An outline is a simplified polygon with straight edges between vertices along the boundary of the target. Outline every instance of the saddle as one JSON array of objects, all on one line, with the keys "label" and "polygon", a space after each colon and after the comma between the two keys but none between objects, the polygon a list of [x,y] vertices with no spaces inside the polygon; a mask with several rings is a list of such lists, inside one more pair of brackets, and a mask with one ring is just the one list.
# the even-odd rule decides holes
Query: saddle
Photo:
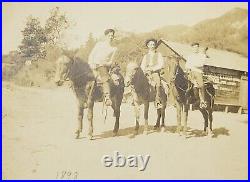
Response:
[{"label": "saddle", "polygon": [[[159,70],[160,81],[160,85],[161,87],[164,91],[167,96],[169,92],[169,85],[166,79],[163,77],[164,73],[162,70],[160,72]],[[156,83],[153,79],[152,74],[146,73],[145,76],[146,76],[148,80],[150,85],[151,85],[150,90],[150,92],[154,92],[155,91]]]},{"label": "saddle", "polygon": [[[109,76],[112,81],[113,81],[114,85],[119,85],[120,75],[120,67],[116,64],[112,66],[111,66],[109,70]],[[96,74],[95,81],[98,86],[102,86],[103,82],[101,77],[96,71]]]},{"label": "saddle", "polygon": [[[179,102],[191,104],[195,103],[197,100],[194,93],[195,90],[194,85],[188,78],[188,76],[179,66],[177,70],[176,76],[172,81],[175,85],[177,93],[176,94],[177,99]],[[215,94],[215,90],[212,83],[210,82],[204,82],[205,97],[207,93],[211,98],[214,98]]]},{"label": "saddle", "polygon": [[[88,101],[90,100],[94,93],[95,91],[95,95],[98,95],[99,97],[98,101],[99,100],[101,100],[102,91],[103,83],[104,83],[99,74],[96,71],[96,76],[90,84],[89,87]],[[109,70],[109,75],[110,79],[106,81],[112,80],[112,85],[110,85],[110,88],[113,84],[114,86],[118,86],[120,85],[120,81],[121,77],[119,71],[120,71],[120,67],[116,64],[112,66],[111,66]]]}]

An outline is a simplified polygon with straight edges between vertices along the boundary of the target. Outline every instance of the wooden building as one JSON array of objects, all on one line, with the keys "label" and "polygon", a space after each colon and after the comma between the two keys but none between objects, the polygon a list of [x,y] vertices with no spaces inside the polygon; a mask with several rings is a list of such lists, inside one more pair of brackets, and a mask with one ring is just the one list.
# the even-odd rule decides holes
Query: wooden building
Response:
[{"label": "wooden building", "polygon": [[[213,49],[208,49],[207,53],[208,57],[206,63],[204,67],[204,79],[207,79],[213,82],[216,90],[215,103],[215,109],[223,109],[227,112],[229,111],[242,113],[243,112],[247,112],[248,108],[248,58],[242,56],[238,54],[226,51]],[[177,43],[173,42],[168,42],[168,45],[185,58],[192,53],[192,49],[190,45]],[[161,44],[158,49],[164,55],[166,59],[166,63],[168,68],[166,78],[171,74],[171,65],[175,60],[170,58],[174,53],[168,48],[163,44]],[[183,59],[180,63],[183,68],[185,65],[185,61]]]}]

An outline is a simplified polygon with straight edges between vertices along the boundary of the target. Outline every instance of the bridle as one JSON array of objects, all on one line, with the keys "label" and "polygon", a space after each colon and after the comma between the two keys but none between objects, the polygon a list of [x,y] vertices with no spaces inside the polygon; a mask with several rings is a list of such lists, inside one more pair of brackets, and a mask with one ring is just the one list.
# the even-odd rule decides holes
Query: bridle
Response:
[{"label": "bridle", "polygon": [[69,66],[68,65],[67,71],[65,75],[65,81],[69,81],[69,76],[70,76],[72,72],[72,68],[74,64],[74,59],[70,59],[72,60]]},{"label": "bridle", "polygon": [[[172,83],[172,85],[173,83],[175,87],[184,92],[186,92],[192,88],[192,84],[190,84],[188,83],[188,87],[189,88],[185,89],[181,87],[176,85],[175,82],[177,75],[180,74],[180,70],[179,72],[180,68],[180,67],[178,64],[176,67],[175,73],[171,81]],[[185,78],[185,74],[184,76],[184,79],[187,79],[185,80],[188,82],[190,81],[186,78]]]},{"label": "bridle", "polygon": [[[127,82],[125,83],[125,87],[134,87],[132,83],[134,81],[132,81],[138,69],[139,68],[135,68],[131,74],[129,76],[129,82]],[[127,75],[126,76],[127,78]]]}]

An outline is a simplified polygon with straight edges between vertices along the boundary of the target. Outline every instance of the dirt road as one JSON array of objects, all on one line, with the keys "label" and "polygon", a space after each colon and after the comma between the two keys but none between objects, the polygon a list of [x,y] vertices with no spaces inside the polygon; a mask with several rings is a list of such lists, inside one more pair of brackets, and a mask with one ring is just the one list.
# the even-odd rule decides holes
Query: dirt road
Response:
[{"label": "dirt road", "polygon": [[[94,114],[94,128],[95,140],[89,141],[86,137],[88,124],[84,115],[84,131],[83,138],[76,140],[74,134],[77,122],[77,111],[75,98],[71,90],[65,87],[56,89],[23,88],[4,83],[3,94],[2,130],[3,168],[2,174],[4,179],[82,179],[197,179],[247,179],[248,164],[248,115],[214,112],[214,133],[212,138],[203,136],[202,133],[203,123],[201,114],[197,111],[192,111],[189,116],[188,124],[189,130],[187,138],[174,133],[176,122],[176,115],[174,107],[168,107],[166,113],[166,123],[167,127],[165,131],[153,131],[147,136],[140,134],[134,138],[130,137],[133,131],[134,121],[133,109],[127,104],[122,104],[119,137],[112,137],[112,130],[114,122],[111,111],[109,110],[107,121],[103,122],[104,117],[101,112],[102,104],[96,104]],[[146,171],[140,171],[136,168],[124,167],[105,167],[101,161],[103,155],[114,155],[114,151],[118,151],[122,155],[151,155]],[[156,113],[151,106],[149,124],[154,125],[156,117]]]}]

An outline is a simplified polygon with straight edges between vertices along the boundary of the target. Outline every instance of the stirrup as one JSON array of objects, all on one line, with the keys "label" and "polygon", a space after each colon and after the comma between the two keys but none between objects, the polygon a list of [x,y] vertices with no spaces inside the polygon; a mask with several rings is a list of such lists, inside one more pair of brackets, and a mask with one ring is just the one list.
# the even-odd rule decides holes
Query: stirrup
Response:
[{"label": "stirrup", "polygon": [[104,102],[106,106],[111,106],[112,104],[112,102],[110,98],[108,98],[110,97],[106,95],[104,98]]},{"label": "stirrup", "polygon": [[84,110],[85,109],[88,108],[89,102],[88,100],[88,102],[84,102],[83,105]]},{"label": "stirrup", "polygon": [[158,109],[162,108],[162,106],[161,102],[155,101],[155,105],[156,109]]},{"label": "stirrup", "polygon": [[207,105],[205,101],[203,101],[201,102],[199,107],[202,109],[203,108],[207,108]]}]

